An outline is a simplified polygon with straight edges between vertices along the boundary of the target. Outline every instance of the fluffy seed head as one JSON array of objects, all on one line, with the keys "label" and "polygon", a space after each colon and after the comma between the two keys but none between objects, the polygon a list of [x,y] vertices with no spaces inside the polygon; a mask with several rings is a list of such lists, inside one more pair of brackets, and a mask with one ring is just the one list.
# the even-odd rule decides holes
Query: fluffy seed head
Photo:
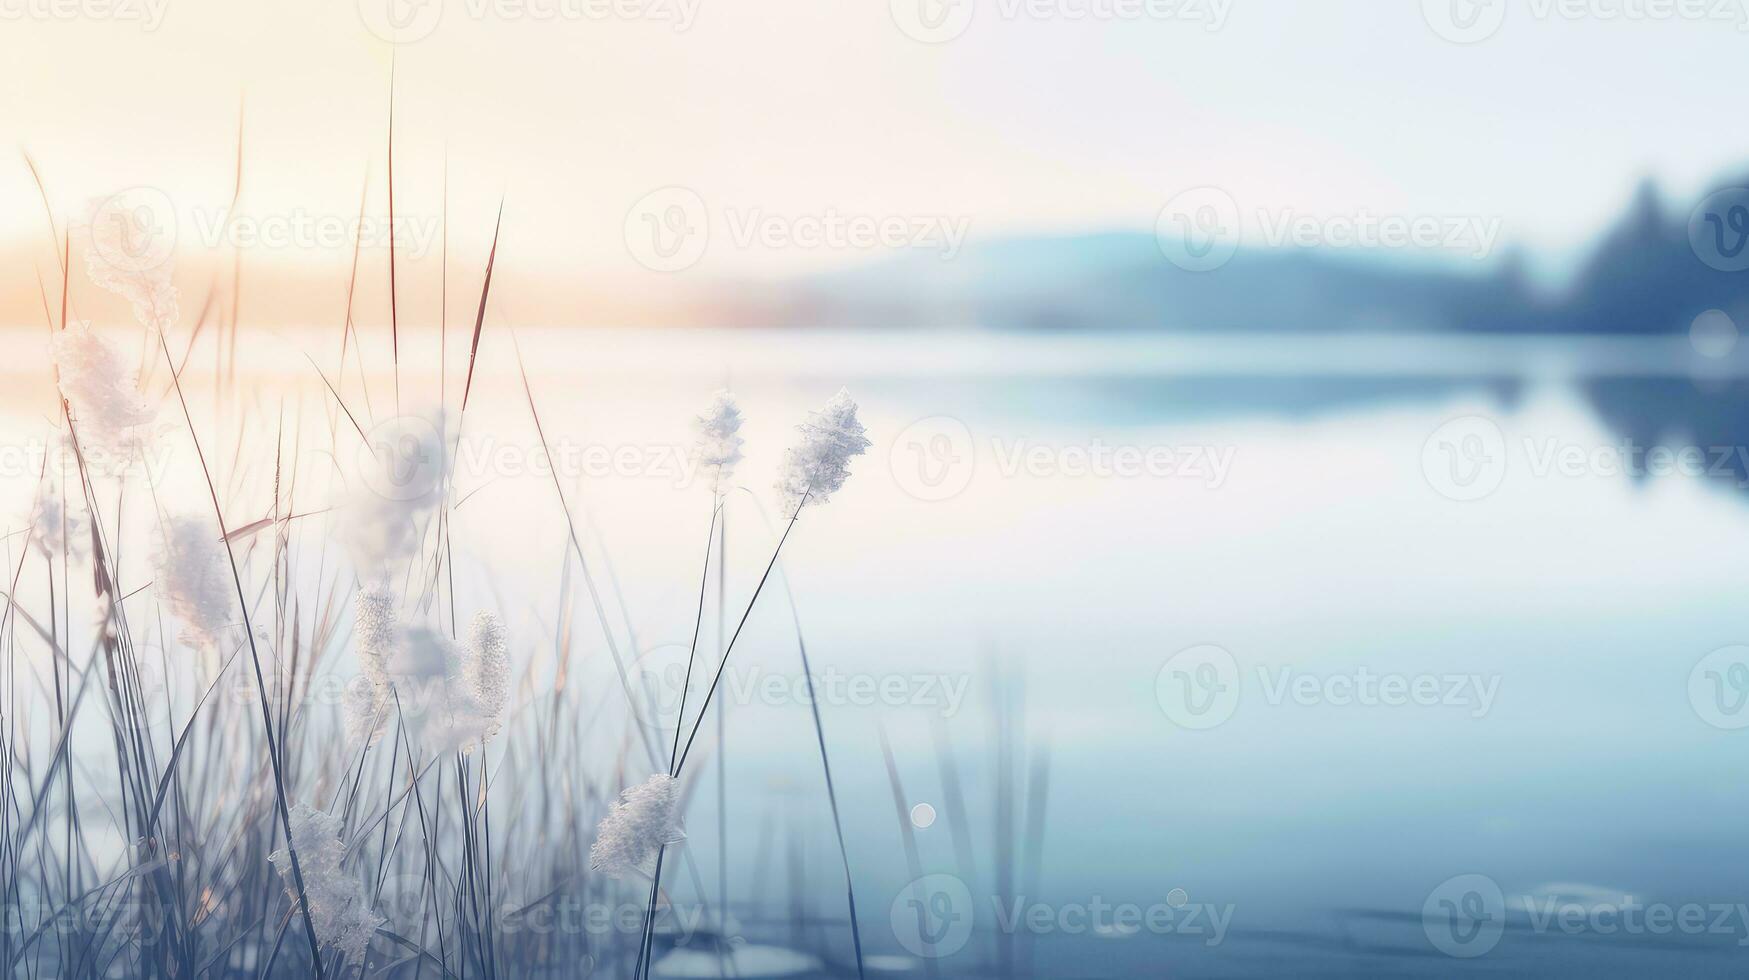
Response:
[{"label": "fluffy seed head", "polygon": [[601,822],[590,855],[592,869],[618,879],[639,875],[650,878],[654,873],[656,859],[660,848],[686,840],[680,825],[680,795],[678,782],[666,773],[656,773],[639,785],[626,788]]},{"label": "fluffy seed head", "polygon": [[70,558],[83,557],[87,544],[87,528],[83,512],[69,508],[58,487],[52,483],[45,483],[38,490],[30,519],[33,543],[41,553],[52,558],[59,557],[64,553]]},{"label": "fluffy seed head", "polygon": [[744,458],[741,449],[744,441],[739,432],[742,422],[742,416],[735,398],[728,390],[717,392],[708,411],[694,420],[698,439],[696,453],[706,481],[714,493],[723,493],[736,465]]},{"label": "fluffy seed head", "polygon": [[470,626],[465,652],[463,680],[487,725],[486,735],[494,734],[501,726],[503,714],[508,704],[510,683],[506,631],[501,619],[487,612],[479,612]]},{"label": "fluffy seed head", "polygon": [[[360,966],[368,943],[385,919],[370,908],[361,880],[342,869],[347,850],[342,839],[343,823],[340,818],[301,803],[290,811],[291,839],[296,849],[311,920],[321,947],[341,952],[349,963]],[[290,892],[295,890],[290,854],[284,846],[268,856]]]},{"label": "fluffy seed head", "polygon": [[172,283],[175,217],[162,195],[143,189],[135,189],[92,202],[84,219],[71,225],[70,231],[86,261],[88,275],[93,283],[130,301],[136,319],[149,329],[168,330],[179,319],[179,292]]},{"label": "fluffy seed head", "polygon": [[397,716],[420,747],[433,756],[470,751],[499,730],[508,693],[508,665],[503,626],[495,617],[482,613],[472,623],[467,644],[458,644],[435,629],[400,621],[392,593],[381,587],[368,587],[357,593],[355,632],[361,674],[347,686],[344,713],[348,737],[355,743],[379,740],[392,716]]},{"label": "fluffy seed head", "polygon": [[362,579],[380,578],[417,553],[430,519],[443,499],[448,473],[448,455],[441,414],[434,422],[413,414],[385,421],[372,429],[356,457],[356,470],[347,493],[336,508],[337,535],[350,548]]},{"label": "fluffy seed head", "polygon": [[80,439],[91,446],[108,450],[124,450],[135,435],[135,429],[152,421],[154,414],[138,390],[135,373],[117,349],[106,340],[92,331],[86,322],[72,322],[63,330],[56,331],[51,337],[51,351],[57,372],[59,386],[70,407]]},{"label": "fluffy seed head", "polygon": [[842,487],[849,474],[848,466],[851,459],[864,453],[871,444],[857,416],[857,406],[846,390],[842,389],[819,411],[811,412],[807,420],[799,426],[802,436],[800,442],[789,450],[777,485],[787,510],[793,514],[800,506],[824,503]]},{"label": "fluffy seed head", "polygon": [[172,516],[166,520],[154,559],[154,590],[184,627],[180,635],[185,642],[202,649],[213,649],[222,633],[236,620],[237,598],[234,581],[224,547],[212,522],[198,516]]}]

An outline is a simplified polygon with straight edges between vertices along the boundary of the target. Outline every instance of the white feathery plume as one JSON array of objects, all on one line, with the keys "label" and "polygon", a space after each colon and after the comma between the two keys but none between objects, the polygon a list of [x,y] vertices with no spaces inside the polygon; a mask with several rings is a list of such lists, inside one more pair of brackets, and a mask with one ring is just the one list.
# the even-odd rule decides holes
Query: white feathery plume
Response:
[{"label": "white feathery plume", "polygon": [[380,585],[360,588],[356,599],[355,612],[355,634],[360,660],[364,670],[375,680],[386,679],[388,658],[392,655],[396,639],[398,623],[394,594],[387,588]]},{"label": "white feathery plume", "polygon": [[798,427],[802,434],[801,441],[787,452],[783,468],[777,485],[788,512],[794,515],[801,506],[824,503],[842,487],[849,474],[848,466],[851,459],[864,453],[871,443],[865,436],[865,429],[857,418],[857,406],[845,389],[841,389],[820,411],[810,413],[808,419]]},{"label": "white feathery plume", "polygon": [[86,261],[87,273],[94,284],[129,301],[136,319],[149,329],[168,330],[179,318],[179,292],[172,282],[174,233],[153,225],[171,217],[153,214],[153,209],[137,201],[128,201],[126,193],[93,202],[84,220],[73,224],[69,229]]},{"label": "white feathery plume", "polygon": [[442,500],[448,473],[448,455],[441,414],[436,424],[416,415],[388,420],[371,431],[368,442],[359,452],[357,478],[336,509],[337,534],[351,551],[362,578],[377,578],[388,573],[394,565],[412,558],[418,550],[428,521]]},{"label": "white feathery plume", "polygon": [[590,850],[591,869],[618,879],[639,875],[650,878],[654,875],[657,856],[662,847],[686,840],[680,825],[680,801],[679,782],[666,773],[655,773],[642,783],[625,789],[598,826],[597,837]]},{"label": "white feathery plume", "polygon": [[[297,851],[310,918],[322,947],[342,952],[349,964],[361,965],[370,939],[386,920],[369,906],[362,881],[342,869],[347,850],[342,838],[343,820],[301,802],[290,811],[290,837]],[[268,856],[290,891],[293,880],[289,851],[283,846]]]},{"label": "white feathery plume", "polygon": [[201,516],[172,516],[167,519],[154,558],[154,590],[184,627],[180,635],[183,641],[206,650],[214,647],[221,632],[233,623],[237,612],[235,583],[225,550],[213,525]]},{"label": "white feathery plume", "polygon": [[137,427],[150,423],[155,415],[138,389],[135,372],[113,345],[92,331],[88,322],[76,321],[51,336],[51,349],[61,393],[66,398],[82,439],[105,450],[125,448]]},{"label": "white feathery plume", "polygon": [[434,629],[400,622],[393,597],[385,587],[362,588],[357,597],[355,634],[361,673],[348,685],[344,705],[347,734],[354,743],[379,740],[395,707],[411,736],[433,755],[470,751],[498,731],[508,693],[508,665],[503,627],[495,617],[483,613],[475,618],[467,645],[458,644]]},{"label": "white feathery plume", "polygon": [[58,487],[51,480],[39,487],[30,519],[34,544],[43,555],[56,558],[65,553],[70,559],[83,557],[87,545],[85,515],[69,508]]},{"label": "white feathery plume", "polygon": [[463,672],[464,681],[486,725],[485,735],[490,736],[499,730],[509,698],[510,682],[506,630],[501,620],[490,612],[478,612],[470,626]]},{"label": "white feathery plume", "polygon": [[696,456],[713,493],[723,493],[735,467],[743,458],[741,448],[745,440],[738,434],[743,420],[735,396],[726,389],[715,394],[710,410],[695,419],[697,438]]},{"label": "white feathery plume", "polygon": [[344,703],[345,723],[349,740],[355,744],[366,741],[374,745],[384,733],[391,705],[391,690],[387,664],[394,651],[399,629],[393,594],[385,586],[364,587],[358,592],[355,603],[355,639],[361,673],[347,686]]},{"label": "white feathery plume", "polygon": [[387,668],[400,705],[400,714],[412,737],[436,755],[468,750],[485,734],[481,711],[461,677],[464,658],[460,646],[438,632],[424,626],[402,627]]},{"label": "white feathery plume", "polygon": [[348,744],[355,745],[365,744],[374,745],[384,736],[391,707],[387,686],[373,681],[361,673],[346,684],[343,703],[343,721]]}]

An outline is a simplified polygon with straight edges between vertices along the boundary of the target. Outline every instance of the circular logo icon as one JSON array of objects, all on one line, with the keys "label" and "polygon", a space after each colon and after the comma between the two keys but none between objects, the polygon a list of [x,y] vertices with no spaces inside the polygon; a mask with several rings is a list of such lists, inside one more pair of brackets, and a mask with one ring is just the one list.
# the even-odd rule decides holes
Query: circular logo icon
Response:
[{"label": "circular logo icon", "polygon": [[703,256],[709,241],[709,215],[703,198],[690,188],[671,186],[653,191],[641,198],[627,213],[624,224],[624,239],[629,252],[639,264],[655,272],[677,272],[695,265]]},{"label": "circular logo icon", "polygon": [[1506,16],[1506,0],[1422,0],[1423,17],[1437,35],[1450,42],[1460,44],[1478,43],[1492,37],[1503,26]]},{"label": "circular logo icon", "polygon": [[385,875],[374,908],[391,926],[423,921],[427,918],[434,900],[430,884],[425,875],[413,873]]},{"label": "circular logo icon", "polygon": [[1448,879],[1430,893],[1423,906],[1424,932],[1434,947],[1448,956],[1467,959],[1482,956],[1494,949],[1500,940],[1505,928],[1505,899],[1499,885],[1487,875],[1465,874]]},{"label": "circular logo icon", "polygon": [[1691,671],[1688,682],[1689,699],[1695,713],[1710,726],[1726,730],[1740,730],[1749,727],[1749,646],[1735,645],[1715,650],[1699,661]]},{"label": "circular logo icon", "polygon": [[[689,646],[681,643],[667,642],[641,650],[628,671],[628,686],[632,695],[639,698],[635,713],[640,724],[660,739],[669,739],[682,724],[680,713],[684,707],[690,719],[695,719],[715,668],[714,651],[699,650],[692,665],[691,680],[693,689],[683,702],[683,696],[687,691]],[[713,698],[713,704],[719,705],[734,691],[734,677],[726,677]]]},{"label": "circular logo icon", "polygon": [[890,919],[894,935],[901,946],[913,955],[925,959],[937,959],[953,955],[965,946],[971,935],[974,923],[974,907],[970,890],[960,878],[945,874],[933,874],[916,879],[899,891],[891,904]]},{"label": "circular logo icon", "polygon": [[1749,188],[1730,188],[1713,194],[1704,200],[1691,215],[1687,231],[1691,247],[1700,260],[1713,269],[1725,272],[1739,272],[1749,269]]},{"label": "circular logo icon", "polygon": [[895,24],[906,36],[923,43],[936,44],[951,41],[965,32],[971,24],[975,10],[975,0],[889,0],[890,12]]},{"label": "circular logo icon", "polygon": [[360,17],[368,30],[378,38],[392,44],[414,43],[431,35],[437,28],[443,15],[443,0],[357,0]]},{"label": "circular logo icon", "polygon": [[889,453],[889,467],[900,488],[914,498],[928,502],[945,501],[963,492],[971,484],[976,468],[976,452],[971,430],[962,422],[949,416],[933,416],[913,422],[892,441]]},{"label": "circular logo icon", "polygon": [[1225,723],[1236,712],[1240,698],[1240,676],[1238,664],[1232,654],[1218,646],[1206,644],[1188,648],[1173,655],[1161,668],[1156,677],[1156,697],[1165,715],[1179,727],[1192,730],[1208,730]]},{"label": "circular logo icon", "polygon": [[141,702],[127,712],[127,718],[141,731],[156,735],[169,731],[174,738],[175,726],[180,723],[186,723],[187,719],[177,719],[172,716],[172,692],[170,678],[165,674],[161,657],[156,650],[135,658],[137,665],[136,678]]},{"label": "circular logo icon", "polygon": [[1498,489],[1507,473],[1505,435],[1493,420],[1480,416],[1466,416],[1450,420],[1429,436],[1422,448],[1422,468],[1425,479],[1437,492],[1454,501],[1467,502],[1482,499]]},{"label": "circular logo icon", "polygon": [[1209,186],[1184,191],[1172,198],[1159,213],[1155,228],[1157,243],[1166,258],[1181,269],[1194,272],[1212,271],[1226,264],[1236,254],[1242,235],[1239,208],[1233,197],[1221,188]]},{"label": "circular logo icon", "polygon": [[937,817],[937,811],[930,803],[917,803],[910,811],[910,819],[913,826],[919,829],[927,829],[935,824]]},{"label": "circular logo icon", "polygon": [[154,187],[133,187],[113,194],[97,202],[91,211],[89,230],[89,256],[116,273],[126,275],[143,273],[160,267],[173,257],[177,241],[178,225],[175,208],[168,195]]},{"label": "circular logo icon", "polygon": [[442,494],[446,459],[445,444],[436,425],[419,416],[396,416],[371,427],[358,451],[357,462],[365,484],[372,492],[387,500],[406,502],[432,500]]}]

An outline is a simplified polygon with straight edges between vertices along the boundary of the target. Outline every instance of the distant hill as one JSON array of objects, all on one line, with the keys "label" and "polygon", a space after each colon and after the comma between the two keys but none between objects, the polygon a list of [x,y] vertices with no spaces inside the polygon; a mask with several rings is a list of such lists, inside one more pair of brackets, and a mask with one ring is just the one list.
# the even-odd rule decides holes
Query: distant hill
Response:
[{"label": "distant hill", "polygon": [[[722,290],[706,305],[730,324],[907,327],[975,326],[1022,329],[1136,329],[1178,331],[1457,331],[1503,333],[1663,333],[1685,331],[1700,312],[1718,307],[1742,321],[1749,313],[1749,273],[1719,272],[1702,262],[1688,244],[1689,208],[1669,209],[1649,183],[1641,187],[1627,213],[1600,239],[1570,287],[1555,293],[1533,287],[1514,253],[1469,269],[1415,267],[1378,252],[1243,248],[1220,269],[1192,273],[1168,263],[1151,233],[1125,232],[970,243],[951,261],[923,254],[783,284]],[[1749,175],[1719,187],[1749,185]]]}]

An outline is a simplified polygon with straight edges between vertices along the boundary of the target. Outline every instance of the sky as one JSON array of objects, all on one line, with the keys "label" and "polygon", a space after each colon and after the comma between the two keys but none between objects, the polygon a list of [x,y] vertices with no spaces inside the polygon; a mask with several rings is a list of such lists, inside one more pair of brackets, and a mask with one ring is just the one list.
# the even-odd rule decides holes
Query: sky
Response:
[{"label": "sky", "polygon": [[[1651,176],[1685,209],[1705,184],[1749,165],[1739,94],[1749,0],[1661,8],[1644,0],[1434,0],[1392,3],[1364,0],[910,0],[850,3],[684,0],[0,0],[0,120],[40,166],[62,218],[118,188],[150,187],[172,202],[185,244],[213,245],[231,195],[239,106],[245,107],[244,213],[289,224],[353,221],[368,178],[372,211],[382,214],[391,63],[395,76],[397,211],[416,238],[436,238],[447,162],[453,250],[464,259],[483,258],[500,196],[521,266],[558,276],[659,288],[672,273],[639,251],[668,217],[674,188],[711,235],[687,271],[706,276],[778,276],[857,264],[915,244],[913,237],[815,241],[806,230],[852,219],[902,228],[965,226],[968,239],[1152,228],[1162,206],[1187,189],[1216,185],[1245,213],[1499,218],[1502,238],[1558,257],[1584,242],[1623,207],[1638,180]],[[20,156],[0,157],[0,241],[42,240],[41,205]],[[343,267],[350,246],[287,250]],[[1467,44],[1452,26],[1473,11],[1486,36]]]}]

